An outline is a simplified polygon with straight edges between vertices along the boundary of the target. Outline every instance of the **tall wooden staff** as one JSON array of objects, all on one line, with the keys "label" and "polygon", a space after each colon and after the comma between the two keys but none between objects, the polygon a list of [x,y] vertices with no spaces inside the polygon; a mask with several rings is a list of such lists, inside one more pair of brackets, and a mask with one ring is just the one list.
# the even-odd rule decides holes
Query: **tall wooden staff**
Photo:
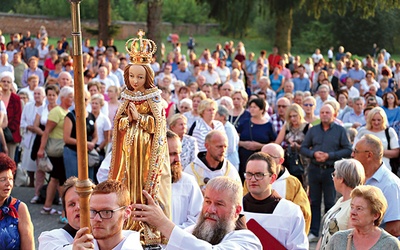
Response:
[{"label": "tall wooden staff", "polygon": [[73,57],[74,79],[75,102],[77,147],[78,173],[78,181],[76,185],[76,190],[80,198],[80,227],[90,227],[89,202],[89,196],[92,190],[92,185],[88,178],[88,163],[86,123],[86,114],[84,84],[82,52],[82,41],[80,17],[80,4],[81,0],[68,0],[71,4],[72,33],[73,45]]}]

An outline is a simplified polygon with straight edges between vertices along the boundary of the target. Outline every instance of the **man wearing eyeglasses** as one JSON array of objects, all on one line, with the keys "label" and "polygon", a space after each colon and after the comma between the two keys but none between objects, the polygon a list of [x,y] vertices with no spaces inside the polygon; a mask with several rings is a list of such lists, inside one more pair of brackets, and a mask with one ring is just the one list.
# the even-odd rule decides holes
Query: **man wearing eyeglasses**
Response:
[{"label": "man wearing eyeglasses", "polygon": [[400,180],[396,175],[391,172],[382,160],[384,152],[383,145],[379,138],[371,134],[365,135],[358,141],[353,149],[352,157],[361,162],[365,171],[366,183],[364,184],[375,186],[381,189],[388,203],[388,207],[380,226],[395,237],[400,237],[400,203],[399,199],[400,193]]},{"label": "man wearing eyeglasses", "polygon": [[128,219],[132,212],[130,202],[129,193],[126,187],[121,182],[114,180],[107,180],[97,185],[93,190],[90,200],[90,221],[92,230],[92,234],[86,234],[87,227],[79,229],[74,239],[73,249],[97,249],[101,250],[106,249],[111,249],[115,250],[126,249],[141,250],[143,249],[140,243],[140,236],[138,232],[127,230],[122,230],[124,222]]},{"label": "man wearing eyeglasses", "polygon": [[274,159],[269,155],[261,151],[250,156],[247,162],[245,176],[249,193],[244,196],[243,201],[243,209],[247,220],[253,219],[259,224],[270,234],[286,249],[308,249],[309,245],[305,230],[305,222],[304,217],[299,206],[281,197],[276,191],[272,189],[272,185],[277,179],[277,168]]},{"label": "man wearing eyeglasses", "polygon": [[311,218],[311,212],[310,203],[306,192],[303,188],[301,183],[299,179],[289,173],[289,172],[282,164],[284,161],[284,152],[283,148],[279,145],[274,143],[270,143],[262,146],[261,152],[267,153],[272,157],[276,164],[277,172],[277,177],[276,182],[272,183],[272,187],[279,195],[287,200],[291,201],[299,206],[304,216],[305,224],[305,232],[308,234],[310,228]]}]

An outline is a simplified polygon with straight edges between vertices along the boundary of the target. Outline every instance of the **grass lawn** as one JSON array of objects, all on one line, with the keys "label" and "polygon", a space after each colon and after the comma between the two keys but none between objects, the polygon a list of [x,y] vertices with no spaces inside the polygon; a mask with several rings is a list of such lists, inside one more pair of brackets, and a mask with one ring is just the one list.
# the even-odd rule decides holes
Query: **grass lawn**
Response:
[{"label": "grass lawn", "polygon": [[[224,47],[225,42],[232,40],[236,46],[239,41],[241,41],[245,44],[246,52],[254,52],[257,58],[261,50],[267,50],[268,55],[272,50],[272,41],[264,38],[251,36],[247,37],[243,39],[233,39],[229,37],[218,35],[215,31],[210,31],[210,35],[198,36],[194,36],[196,45],[195,50],[198,57],[199,57],[202,51],[206,48],[210,49],[212,52],[215,48],[217,43],[221,43]],[[180,41],[182,45],[182,53],[186,54],[187,48],[186,44],[189,36],[185,35],[180,36]],[[117,47],[119,52],[125,53],[125,40],[116,40],[115,44]],[[167,42],[167,35],[169,34],[164,34],[162,39],[166,47],[166,53],[170,52],[173,49],[171,44]],[[297,53],[295,51],[291,54],[296,55],[300,55],[302,63],[307,57],[311,57],[312,53],[308,54],[301,53]],[[59,38],[49,37],[49,44],[56,45]],[[399,62],[400,59],[400,54],[392,54],[392,58]],[[91,46],[96,46],[96,39],[91,39]],[[325,59],[327,59],[326,51],[321,51]],[[9,37],[8,34],[3,34],[6,38],[6,44]],[[72,44],[72,40],[68,39],[69,43]],[[133,33],[132,37],[136,36]],[[358,57],[357,54],[353,56]]]}]

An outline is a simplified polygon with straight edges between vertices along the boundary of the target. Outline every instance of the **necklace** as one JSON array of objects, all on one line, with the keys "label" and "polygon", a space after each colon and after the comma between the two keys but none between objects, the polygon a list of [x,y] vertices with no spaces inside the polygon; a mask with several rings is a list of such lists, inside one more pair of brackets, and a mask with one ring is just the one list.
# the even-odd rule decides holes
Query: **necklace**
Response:
[{"label": "necklace", "polygon": [[231,123],[236,127],[237,124],[240,118],[244,112],[244,108],[238,116],[237,116],[235,120],[234,121],[234,117],[233,115],[229,117],[229,122]]},{"label": "necklace", "polygon": [[139,91],[136,92],[126,89],[121,93],[121,97],[128,100],[136,102],[138,102],[138,104],[143,103],[145,100],[153,98],[160,95],[162,91],[160,90],[155,91],[148,94],[145,94]]}]

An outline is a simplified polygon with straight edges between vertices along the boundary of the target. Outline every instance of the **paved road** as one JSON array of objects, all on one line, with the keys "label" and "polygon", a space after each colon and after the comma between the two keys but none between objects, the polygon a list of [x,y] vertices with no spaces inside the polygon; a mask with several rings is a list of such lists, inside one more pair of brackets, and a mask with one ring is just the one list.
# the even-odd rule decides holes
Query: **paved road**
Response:
[{"label": "paved road", "polygon": [[[42,215],[40,212],[43,204],[30,204],[30,200],[34,195],[34,188],[22,187],[14,187],[12,192],[12,196],[21,200],[27,204],[31,217],[34,227],[34,233],[36,250],[38,247],[38,238],[41,232],[63,227],[63,224],[58,222],[59,219],[59,215]],[[316,245],[315,243],[310,243],[310,250],[314,250]],[[60,210],[63,208],[59,205],[53,205],[53,208]]]},{"label": "paved road", "polygon": [[[31,217],[34,227],[34,233],[36,250],[38,247],[38,238],[41,232],[51,230],[56,228],[60,228],[64,225],[58,222],[60,216],[56,215],[42,215],[40,212],[42,208],[43,204],[31,204],[29,202],[34,195],[34,188],[22,187],[14,187],[12,192],[12,196],[21,200],[27,204]],[[62,210],[62,206],[58,205],[53,205],[53,209],[54,208],[58,210]]]}]

